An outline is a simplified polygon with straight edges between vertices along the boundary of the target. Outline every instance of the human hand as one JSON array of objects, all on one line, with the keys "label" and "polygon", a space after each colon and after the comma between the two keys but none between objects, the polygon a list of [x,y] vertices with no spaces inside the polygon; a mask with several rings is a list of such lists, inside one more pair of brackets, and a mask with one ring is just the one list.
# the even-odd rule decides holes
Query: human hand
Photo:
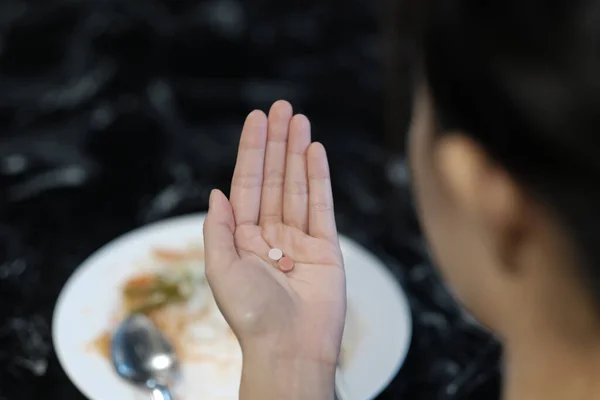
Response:
[{"label": "human hand", "polygon": [[[240,342],[245,359],[248,353],[254,352],[259,357],[266,352],[289,360],[301,360],[335,366],[339,355],[346,310],[346,292],[344,268],[336,228],[328,163],[325,150],[320,143],[311,143],[310,123],[304,115],[293,116],[292,108],[287,102],[278,101],[271,108],[268,119],[262,111],[253,111],[247,118],[242,132],[229,200],[218,189],[211,193],[209,210],[204,226],[207,278],[219,307]],[[284,274],[267,255],[270,248],[279,248],[295,262],[293,269]]]}]

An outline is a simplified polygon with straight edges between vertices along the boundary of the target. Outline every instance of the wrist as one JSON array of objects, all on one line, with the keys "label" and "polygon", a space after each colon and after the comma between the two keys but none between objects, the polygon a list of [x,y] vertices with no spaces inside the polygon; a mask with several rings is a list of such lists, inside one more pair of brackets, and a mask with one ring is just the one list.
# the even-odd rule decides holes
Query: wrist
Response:
[{"label": "wrist", "polygon": [[326,337],[316,341],[305,340],[308,334],[295,336],[287,335],[277,335],[263,336],[240,341],[242,352],[245,358],[256,359],[265,357],[272,359],[292,361],[293,360],[297,361],[302,360],[307,363],[312,363],[325,366],[333,366],[334,371],[340,355],[341,345],[341,334],[339,339]]},{"label": "wrist", "polygon": [[291,400],[334,400],[335,373],[336,365],[318,360],[298,357],[291,358],[280,354],[275,354],[268,350],[264,352],[246,351],[244,355],[240,393],[240,400],[276,400],[280,399]]}]

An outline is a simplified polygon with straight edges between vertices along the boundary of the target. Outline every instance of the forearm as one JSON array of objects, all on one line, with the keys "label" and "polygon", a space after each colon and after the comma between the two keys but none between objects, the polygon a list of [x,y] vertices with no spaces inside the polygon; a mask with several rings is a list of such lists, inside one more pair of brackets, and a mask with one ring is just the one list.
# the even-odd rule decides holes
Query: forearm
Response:
[{"label": "forearm", "polygon": [[335,366],[307,360],[292,360],[281,358],[257,355],[256,357],[248,357],[244,359],[240,392],[240,400],[334,400]]}]

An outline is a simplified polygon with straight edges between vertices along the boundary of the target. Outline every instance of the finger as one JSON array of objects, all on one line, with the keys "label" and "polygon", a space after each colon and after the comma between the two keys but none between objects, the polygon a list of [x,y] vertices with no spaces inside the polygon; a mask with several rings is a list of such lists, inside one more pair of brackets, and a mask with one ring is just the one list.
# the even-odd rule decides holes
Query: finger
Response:
[{"label": "finger", "polygon": [[285,172],[283,207],[283,222],[287,225],[295,227],[307,233],[308,223],[308,182],[307,173],[306,152],[311,140],[310,121],[303,115],[296,115],[291,119],[289,137],[287,147],[287,156]]},{"label": "finger", "polygon": [[309,235],[318,238],[325,239],[331,242],[337,242],[337,232],[335,220],[330,175],[327,157],[325,150],[322,144],[315,142],[310,145],[307,151],[307,157],[309,189]]},{"label": "finger", "polygon": [[285,101],[277,101],[270,109],[268,121],[268,131],[265,160],[264,165],[264,175],[261,202],[259,223],[262,224],[272,222],[281,222],[283,213],[283,185],[285,174],[286,153],[289,125],[293,111],[291,105]]},{"label": "finger", "polygon": [[232,181],[230,197],[236,225],[257,224],[259,216],[263,176],[263,170],[266,146],[267,130],[267,118],[262,111],[255,110],[247,116],[241,135],[237,159]]},{"label": "finger", "polygon": [[223,193],[219,190],[212,190],[209,202],[209,210],[203,226],[206,267],[207,276],[213,277],[219,271],[228,268],[235,261],[239,258],[234,242],[235,222],[232,208],[229,201]]}]

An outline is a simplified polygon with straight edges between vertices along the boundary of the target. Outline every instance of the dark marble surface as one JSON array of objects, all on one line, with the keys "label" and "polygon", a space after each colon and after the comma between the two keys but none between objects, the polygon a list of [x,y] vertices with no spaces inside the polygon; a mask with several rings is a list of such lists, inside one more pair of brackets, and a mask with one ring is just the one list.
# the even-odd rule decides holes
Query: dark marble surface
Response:
[{"label": "dark marble surface", "polygon": [[285,98],[312,118],[315,138],[324,142],[330,153],[339,228],[383,258],[398,277],[410,298],[414,320],[414,336],[406,364],[380,399],[498,399],[498,345],[458,309],[432,269],[412,212],[403,163],[389,167],[385,160],[380,66],[381,46],[374,3],[364,0],[245,1],[89,0],[39,1],[1,0],[0,13],[0,399],[82,399],[57,362],[51,342],[51,313],[62,285],[82,260],[108,240],[136,227],[160,219],[205,209],[211,187],[228,188],[241,122],[251,108],[265,108],[276,99]]}]

